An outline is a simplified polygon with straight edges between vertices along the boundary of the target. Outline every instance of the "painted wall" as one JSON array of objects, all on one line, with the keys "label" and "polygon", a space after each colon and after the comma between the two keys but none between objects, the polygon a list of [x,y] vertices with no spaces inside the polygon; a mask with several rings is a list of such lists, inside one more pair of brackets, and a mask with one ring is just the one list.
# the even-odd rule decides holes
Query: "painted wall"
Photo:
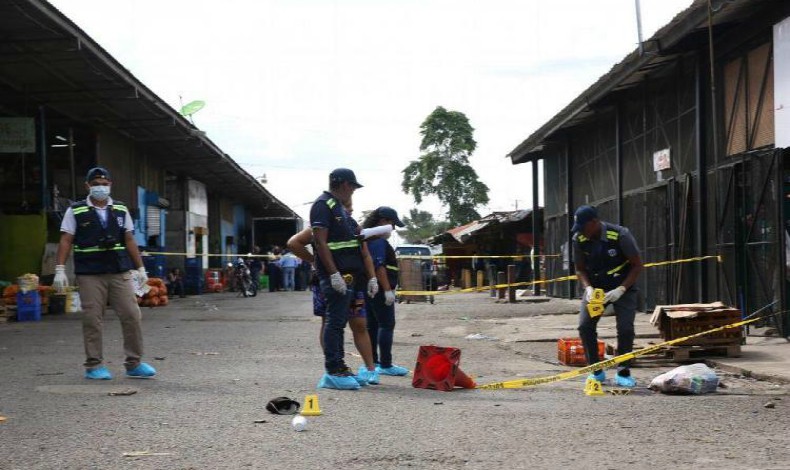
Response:
[{"label": "painted wall", "polygon": [[[191,179],[187,181],[187,208],[188,210],[186,220],[187,228],[186,252],[192,257],[197,256],[202,258],[202,265],[204,269],[209,268],[208,259],[208,202],[206,186],[202,182]],[[203,233],[197,233],[196,229],[202,229]],[[199,245],[202,247],[199,251],[197,249]]]},{"label": "painted wall", "polygon": [[0,267],[0,279],[15,282],[17,277],[26,273],[40,273],[41,263],[47,236],[47,227],[46,218],[42,213],[33,215],[0,215]]}]

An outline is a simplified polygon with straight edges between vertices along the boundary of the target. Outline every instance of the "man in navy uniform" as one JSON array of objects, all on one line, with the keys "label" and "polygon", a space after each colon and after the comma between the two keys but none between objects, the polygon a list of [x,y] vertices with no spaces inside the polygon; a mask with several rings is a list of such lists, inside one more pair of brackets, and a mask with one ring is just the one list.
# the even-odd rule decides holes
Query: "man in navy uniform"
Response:
[{"label": "man in navy uniform", "polygon": [[[593,364],[599,362],[596,327],[601,316],[590,317],[587,306],[593,295],[594,289],[601,289],[605,291],[604,304],[613,306],[616,316],[618,344],[617,355],[628,353],[633,350],[635,313],[637,308],[638,292],[635,284],[643,266],[636,240],[627,228],[599,220],[596,208],[583,204],[575,212],[573,228],[573,245],[576,274],[584,291],[580,313],[579,330],[588,364]],[[616,386],[634,387],[636,383],[630,373],[630,360],[621,364],[615,377]],[[597,370],[589,377],[602,382],[607,378],[603,370]]]},{"label": "man in navy uniform", "polygon": [[329,178],[329,189],[316,199],[311,209],[310,216],[315,252],[315,262],[321,291],[327,302],[326,321],[324,333],[325,372],[317,387],[350,390],[360,389],[360,384],[343,360],[343,333],[348,320],[349,307],[355,299],[355,292],[365,290],[370,297],[375,296],[379,289],[378,283],[371,265],[367,272],[362,252],[364,248],[355,230],[359,226],[351,220],[350,216],[343,206],[350,201],[355,190],[361,187],[351,169],[339,168],[332,171]]},{"label": "man in navy uniform", "polygon": [[134,229],[128,208],[120,201],[110,199],[111,179],[110,174],[105,168],[97,167],[87,172],[85,186],[90,195],[85,199],[72,205],[64,215],[57,255],[56,273],[53,285],[57,289],[69,284],[65,272],[65,263],[70,251],[74,248],[74,268],[77,279],[83,312],[83,334],[86,357],[85,366],[85,379],[112,380],[112,373],[103,365],[102,321],[108,301],[120,319],[124,346],[126,375],[132,377],[152,377],[157,373],[152,366],[141,361],[143,346],[141,326],[141,314],[134,291],[133,278],[142,286],[148,279],[133,233]]}]

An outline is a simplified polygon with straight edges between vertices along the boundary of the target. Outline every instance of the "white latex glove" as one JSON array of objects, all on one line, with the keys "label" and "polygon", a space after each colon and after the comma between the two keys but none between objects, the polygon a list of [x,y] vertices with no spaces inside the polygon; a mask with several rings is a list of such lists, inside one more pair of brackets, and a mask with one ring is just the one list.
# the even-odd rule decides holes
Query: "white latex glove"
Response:
[{"label": "white latex glove", "polygon": [[63,293],[68,286],[69,286],[68,279],[65,272],[65,265],[55,265],[55,275],[52,286],[57,293]]},{"label": "white latex glove", "polygon": [[347,291],[347,286],[342,276],[338,271],[330,275],[330,280],[332,288],[336,291],[341,294],[345,294]]},{"label": "white latex glove", "polygon": [[384,292],[385,298],[385,305],[389,306],[394,304],[396,301],[396,295],[394,291],[393,290],[389,290]]},{"label": "white latex glove", "polygon": [[377,294],[379,290],[379,286],[377,278],[374,277],[368,280],[367,291],[369,297],[372,298]]},{"label": "white latex glove", "polygon": [[141,267],[137,269],[139,282],[144,285],[146,284],[149,278],[146,272],[145,267]]},{"label": "white latex glove", "polygon": [[144,267],[140,267],[140,268],[130,271],[132,278],[132,283],[135,294],[139,297],[141,297],[148,293],[151,289],[151,286],[147,285],[148,277]]},{"label": "white latex glove", "polygon": [[626,291],[626,288],[623,286],[619,286],[612,290],[605,293],[604,303],[614,303],[618,301],[622,297]]},{"label": "white latex glove", "polygon": [[591,286],[587,286],[584,291],[583,298],[584,301],[589,303],[592,299],[593,298],[594,288]]}]

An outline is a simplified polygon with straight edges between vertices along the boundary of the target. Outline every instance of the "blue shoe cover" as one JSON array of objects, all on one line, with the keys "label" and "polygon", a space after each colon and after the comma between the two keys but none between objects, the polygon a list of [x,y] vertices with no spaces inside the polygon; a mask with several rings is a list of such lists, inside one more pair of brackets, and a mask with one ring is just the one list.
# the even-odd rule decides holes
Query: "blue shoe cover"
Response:
[{"label": "blue shoe cover", "polygon": [[359,367],[358,376],[365,378],[368,384],[372,385],[376,385],[380,383],[379,373],[375,369],[372,371],[367,369],[364,365]]},{"label": "blue shoe cover", "polygon": [[324,388],[342,390],[357,390],[361,387],[354,376],[345,376],[331,375],[325,372],[318,384],[317,388]]},{"label": "blue shoe cover", "polygon": [[381,375],[396,376],[404,376],[408,374],[409,370],[403,367],[399,366],[393,364],[393,365],[387,368],[383,368],[379,366],[376,367],[376,371]]},{"label": "blue shoe cover", "polygon": [[146,378],[156,376],[156,371],[153,367],[146,363],[141,362],[134,368],[126,371],[126,375],[130,377]]},{"label": "blue shoe cover", "polygon": [[595,373],[589,374],[587,378],[588,380],[591,379],[596,380],[602,383],[606,380],[606,376],[605,372],[601,370]]},{"label": "blue shoe cover", "polygon": [[113,377],[110,371],[104,366],[102,366],[92,369],[86,369],[85,374],[85,379],[96,380],[111,380]]},{"label": "blue shoe cover", "polygon": [[348,374],[350,375],[356,380],[359,385],[363,387],[368,386],[369,382],[368,381],[368,375],[366,369],[364,373],[361,369],[360,369],[359,373],[355,375],[349,369]]},{"label": "blue shoe cover", "polygon": [[621,387],[632,388],[636,386],[636,380],[631,376],[624,377],[619,374],[615,376],[615,384]]}]

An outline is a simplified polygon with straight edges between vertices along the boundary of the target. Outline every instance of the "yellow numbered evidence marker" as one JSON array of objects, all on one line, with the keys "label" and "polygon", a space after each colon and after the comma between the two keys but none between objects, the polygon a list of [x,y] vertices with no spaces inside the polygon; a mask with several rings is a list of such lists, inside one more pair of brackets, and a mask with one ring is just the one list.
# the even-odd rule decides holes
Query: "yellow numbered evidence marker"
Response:
[{"label": "yellow numbered evidence marker", "polygon": [[604,303],[605,294],[603,289],[594,289],[592,297],[588,303],[587,306],[588,313],[591,318],[594,318],[603,314],[605,309]]},{"label": "yellow numbered evidence marker", "polygon": [[605,310],[604,305],[599,303],[588,303],[587,307],[588,313],[591,318],[594,318],[602,315]]},{"label": "yellow numbered evidence marker", "polygon": [[592,300],[597,303],[603,303],[605,298],[605,293],[603,289],[597,288],[593,290],[593,293]]},{"label": "yellow numbered evidence marker", "polygon": [[601,382],[592,378],[588,378],[585,384],[584,393],[588,396],[601,396],[605,395],[602,386]]},{"label": "yellow numbered evidence marker", "polygon": [[305,400],[305,405],[302,411],[301,410],[301,415],[306,416],[318,416],[322,414],[319,406],[318,399],[318,395],[312,394],[314,395],[306,395]]}]

